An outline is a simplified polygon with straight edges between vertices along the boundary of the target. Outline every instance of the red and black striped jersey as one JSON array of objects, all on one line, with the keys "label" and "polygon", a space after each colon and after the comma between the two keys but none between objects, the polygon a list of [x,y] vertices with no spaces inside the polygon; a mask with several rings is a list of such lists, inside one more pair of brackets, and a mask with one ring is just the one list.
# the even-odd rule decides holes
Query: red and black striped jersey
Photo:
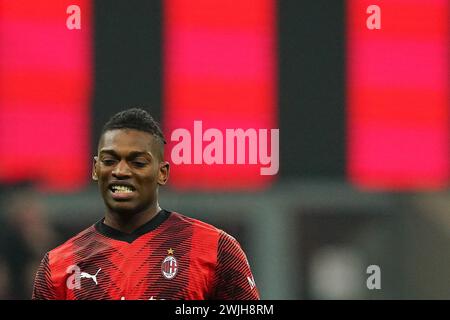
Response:
[{"label": "red and black striped jersey", "polygon": [[32,299],[92,299],[125,300],[180,299],[232,299],[236,300],[259,299],[259,293],[245,254],[236,240],[225,232],[201,221],[173,212],[162,210],[153,219],[130,234],[123,233],[104,224],[103,219],[80,233],[63,244],[45,254],[38,269],[35,280]]}]

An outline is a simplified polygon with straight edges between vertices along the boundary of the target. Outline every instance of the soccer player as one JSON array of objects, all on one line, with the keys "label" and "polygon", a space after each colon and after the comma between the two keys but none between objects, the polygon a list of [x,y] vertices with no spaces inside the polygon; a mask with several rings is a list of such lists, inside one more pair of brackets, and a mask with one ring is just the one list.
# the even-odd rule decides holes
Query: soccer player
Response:
[{"label": "soccer player", "polygon": [[245,254],[236,240],[225,232],[213,226],[192,218],[160,208],[158,201],[158,187],[166,184],[169,176],[169,163],[163,159],[165,139],[159,126],[144,109],[132,108],[114,115],[104,126],[98,146],[98,154],[94,157],[92,177],[97,183],[106,207],[104,218],[58,247],[45,254],[36,275],[32,299],[106,299],[115,300],[202,299],[259,299],[259,294]]}]

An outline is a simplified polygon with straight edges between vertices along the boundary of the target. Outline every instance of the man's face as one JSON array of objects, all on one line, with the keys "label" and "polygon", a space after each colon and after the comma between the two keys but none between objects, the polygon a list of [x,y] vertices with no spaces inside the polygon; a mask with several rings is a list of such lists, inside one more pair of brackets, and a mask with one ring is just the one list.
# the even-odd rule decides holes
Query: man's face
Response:
[{"label": "man's face", "polygon": [[98,155],[94,158],[93,179],[98,181],[99,188],[105,203],[110,211],[120,213],[138,213],[154,207],[157,203],[157,191],[158,185],[164,185],[168,178],[169,164],[160,160],[160,147],[154,136],[149,133],[132,129],[118,129],[105,132],[99,142]]}]

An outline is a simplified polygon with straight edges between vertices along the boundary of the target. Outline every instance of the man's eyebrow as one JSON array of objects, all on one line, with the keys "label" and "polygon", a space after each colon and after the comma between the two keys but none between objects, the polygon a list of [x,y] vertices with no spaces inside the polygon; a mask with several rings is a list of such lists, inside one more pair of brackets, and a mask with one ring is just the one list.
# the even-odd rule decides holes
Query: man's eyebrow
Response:
[{"label": "man's eyebrow", "polygon": [[152,152],[137,151],[133,151],[129,153],[130,158],[131,157],[146,156],[148,156],[153,157],[151,153]]},{"label": "man's eyebrow", "polygon": [[117,156],[117,154],[114,150],[108,149],[103,149],[101,150],[100,150],[99,154],[110,154],[116,156]]},{"label": "man's eyebrow", "polygon": [[[133,151],[128,154],[128,157],[132,157],[132,158],[140,156],[149,156],[153,158],[153,156],[151,152],[139,151]],[[117,152],[111,149],[102,149],[101,151],[100,149],[100,154],[109,154],[118,157],[118,156]]]}]

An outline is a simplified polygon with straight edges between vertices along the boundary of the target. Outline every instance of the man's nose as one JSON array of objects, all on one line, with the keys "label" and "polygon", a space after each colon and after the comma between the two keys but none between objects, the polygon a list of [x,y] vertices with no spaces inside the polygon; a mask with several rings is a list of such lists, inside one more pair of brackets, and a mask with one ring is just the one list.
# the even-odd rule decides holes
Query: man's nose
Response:
[{"label": "man's nose", "polygon": [[126,178],[130,176],[131,174],[130,169],[126,162],[127,161],[120,161],[115,167],[113,171],[112,170],[112,175],[117,178]]}]

